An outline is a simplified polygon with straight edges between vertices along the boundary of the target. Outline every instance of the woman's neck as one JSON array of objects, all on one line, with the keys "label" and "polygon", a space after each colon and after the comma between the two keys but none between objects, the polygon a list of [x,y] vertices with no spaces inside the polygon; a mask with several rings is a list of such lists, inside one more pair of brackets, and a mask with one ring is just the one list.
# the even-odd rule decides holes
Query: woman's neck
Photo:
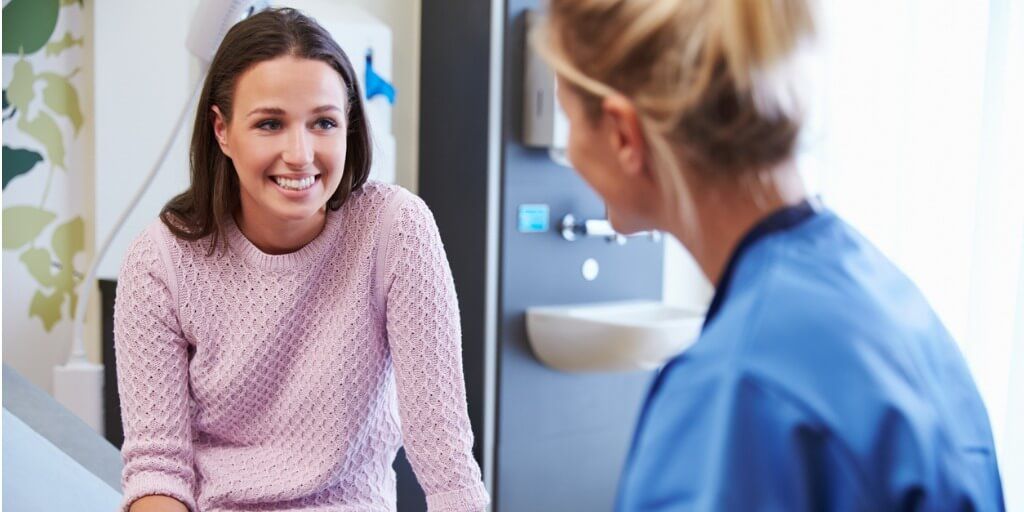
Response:
[{"label": "woman's neck", "polygon": [[772,213],[782,208],[800,203],[808,196],[802,179],[794,165],[788,164],[757,175],[752,174],[748,182],[740,183],[733,180],[701,184],[692,189],[692,219],[685,220],[674,217],[667,230],[683,243],[691,253],[704,274],[717,289],[726,266],[743,237],[756,225]]},{"label": "woman's neck", "polygon": [[321,209],[314,215],[309,218],[293,221],[276,218],[254,209],[247,210],[243,206],[235,216],[236,224],[243,235],[255,246],[264,253],[274,255],[291,253],[299,250],[314,240],[322,231],[326,223],[326,208]]}]

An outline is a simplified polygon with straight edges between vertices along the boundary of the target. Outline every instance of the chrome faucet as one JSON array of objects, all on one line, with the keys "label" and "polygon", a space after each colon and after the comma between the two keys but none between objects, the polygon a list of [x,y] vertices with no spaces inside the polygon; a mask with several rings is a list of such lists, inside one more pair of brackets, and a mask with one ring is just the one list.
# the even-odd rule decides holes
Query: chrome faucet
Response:
[{"label": "chrome faucet", "polygon": [[560,225],[560,231],[563,238],[568,241],[574,241],[581,237],[604,237],[610,242],[614,242],[620,245],[626,244],[627,238],[648,237],[655,242],[660,241],[662,234],[658,231],[643,231],[626,235],[616,232],[608,219],[591,219],[578,221],[573,214],[567,214],[562,219]]}]

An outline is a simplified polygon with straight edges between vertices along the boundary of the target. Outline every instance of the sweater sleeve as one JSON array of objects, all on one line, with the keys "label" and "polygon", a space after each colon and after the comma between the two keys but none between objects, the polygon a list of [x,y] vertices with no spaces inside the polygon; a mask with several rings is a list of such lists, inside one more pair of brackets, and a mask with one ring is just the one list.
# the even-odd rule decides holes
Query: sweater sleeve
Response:
[{"label": "sweater sleeve", "polygon": [[458,305],[451,273],[436,224],[426,204],[419,198],[403,191],[396,201],[403,201],[395,209],[392,226],[386,240],[386,322],[389,344],[394,364],[404,445],[412,466],[425,493],[429,512],[483,511],[489,502],[489,496],[481,480],[480,470],[472,455],[473,435],[468,417],[465,386],[462,370],[461,333]]},{"label": "sweater sleeve", "polygon": [[167,264],[161,259],[156,229],[149,229],[135,240],[129,248],[118,279],[114,318],[114,328],[117,374],[125,439],[122,449],[124,464],[122,480],[124,496],[121,510],[127,510],[135,500],[148,495],[165,495],[181,501],[193,511],[197,510],[194,496],[195,482],[191,425],[187,343],[178,324],[172,277]]}]

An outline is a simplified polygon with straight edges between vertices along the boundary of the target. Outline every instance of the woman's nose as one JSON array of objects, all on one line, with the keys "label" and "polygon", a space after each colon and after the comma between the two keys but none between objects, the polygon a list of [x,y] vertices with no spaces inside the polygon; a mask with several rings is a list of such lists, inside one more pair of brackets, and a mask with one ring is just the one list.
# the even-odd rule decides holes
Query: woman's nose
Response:
[{"label": "woman's nose", "polygon": [[282,159],[286,165],[293,168],[300,169],[307,167],[313,162],[313,145],[309,135],[303,126],[302,128],[291,130],[288,137],[287,145],[282,155]]}]

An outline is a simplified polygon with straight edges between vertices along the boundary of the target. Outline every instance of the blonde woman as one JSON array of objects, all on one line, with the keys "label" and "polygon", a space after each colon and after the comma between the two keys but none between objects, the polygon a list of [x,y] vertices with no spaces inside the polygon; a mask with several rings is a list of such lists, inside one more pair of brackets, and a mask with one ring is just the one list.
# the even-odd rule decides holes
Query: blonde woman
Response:
[{"label": "blonde woman", "polygon": [[987,413],[956,345],[914,285],[869,243],[833,213],[809,198],[794,162],[794,147],[801,129],[800,98],[792,65],[815,31],[810,2],[796,0],[551,0],[547,29],[537,41],[559,76],[559,97],[571,124],[568,155],[581,176],[605,199],[611,221],[619,232],[654,229],[671,233],[686,246],[716,290],[699,342],[663,367],[648,394],[622,476],[618,510],[1001,510],[1004,504]]}]

